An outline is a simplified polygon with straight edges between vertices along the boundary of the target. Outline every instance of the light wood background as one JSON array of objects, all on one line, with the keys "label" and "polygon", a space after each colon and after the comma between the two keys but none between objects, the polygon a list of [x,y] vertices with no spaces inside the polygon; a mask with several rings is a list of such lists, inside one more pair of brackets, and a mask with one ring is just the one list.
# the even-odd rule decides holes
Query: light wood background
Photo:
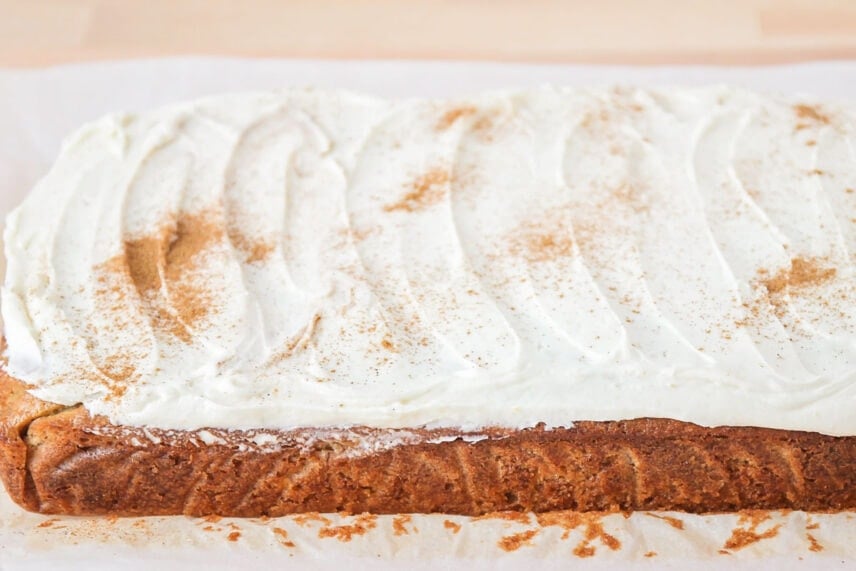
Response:
[{"label": "light wood background", "polygon": [[272,57],[369,58],[441,58],[528,61],[612,63],[699,63],[748,64],[856,57],[856,0],[32,0],[0,0],[0,66],[38,66],[77,61],[193,54]]}]

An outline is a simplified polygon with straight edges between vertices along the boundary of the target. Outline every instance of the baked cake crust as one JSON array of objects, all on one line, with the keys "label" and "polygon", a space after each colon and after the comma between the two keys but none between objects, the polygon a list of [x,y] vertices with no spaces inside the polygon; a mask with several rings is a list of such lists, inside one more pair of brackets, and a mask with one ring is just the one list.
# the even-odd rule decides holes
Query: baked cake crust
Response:
[{"label": "baked cake crust", "polygon": [[104,419],[90,416],[83,407],[61,407],[27,395],[23,384],[0,373],[0,472],[13,499],[25,508],[46,514],[139,516],[180,514],[255,517],[307,512],[444,513],[476,516],[503,510],[543,512],[552,511],[676,510],[699,513],[756,509],[843,510],[856,508],[856,437],[833,437],[817,433],[744,427],[707,428],[674,420],[650,419],[610,422],[577,422],[569,429],[486,432],[481,441],[431,441],[432,431],[424,431],[422,442],[398,445],[377,452],[349,453],[348,444],[336,439],[313,439],[309,445],[299,445],[294,432],[282,432],[279,446],[263,448],[252,444],[246,432],[230,431],[226,437],[202,446],[192,432],[115,427]]}]

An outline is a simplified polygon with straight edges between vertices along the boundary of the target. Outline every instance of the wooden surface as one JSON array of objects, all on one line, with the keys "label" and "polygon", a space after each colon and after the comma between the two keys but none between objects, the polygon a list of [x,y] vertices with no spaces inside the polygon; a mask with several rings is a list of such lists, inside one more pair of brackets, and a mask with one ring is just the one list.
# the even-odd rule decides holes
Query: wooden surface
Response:
[{"label": "wooden surface", "polygon": [[0,0],[0,66],[36,66],[88,60],[195,54],[270,57],[365,58],[450,58],[524,61],[615,63],[766,63],[828,58],[856,58],[856,1],[846,0],[141,0]]}]

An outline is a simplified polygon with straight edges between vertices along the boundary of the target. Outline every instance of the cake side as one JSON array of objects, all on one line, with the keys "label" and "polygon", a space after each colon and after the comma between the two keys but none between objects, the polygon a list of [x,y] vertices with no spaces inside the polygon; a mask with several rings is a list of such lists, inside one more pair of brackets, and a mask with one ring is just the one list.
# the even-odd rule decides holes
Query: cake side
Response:
[{"label": "cake side", "polygon": [[20,505],[32,511],[38,511],[40,506],[33,479],[27,467],[30,450],[27,441],[27,433],[30,426],[36,419],[54,414],[67,407],[40,400],[28,394],[25,387],[22,383],[10,380],[0,369],[0,477],[13,500]]},{"label": "cake side", "polygon": [[135,516],[176,514],[257,517],[307,512],[442,513],[476,516],[498,511],[589,511],[674,510],[698,513],[761,509],[794,509],[816,511],[856,509],[856,438],[759,428],[708,428],[666,419],[574,423],[574,428],[487,433],[472,442],[424,431],[418,440],[375,450],[357,450],[355,441],[315,439],[313,429],[305,429],[303,437],[287,431],[262,441],[241,431],[191,432],[119,427],[89,415],[82,406],[64,409],[27,397],[20,382],[0,375],[0,390],[5,397],[0,420],[4,436],[0,443],[3,479],[14,500],[28,509],[46,514]]}]

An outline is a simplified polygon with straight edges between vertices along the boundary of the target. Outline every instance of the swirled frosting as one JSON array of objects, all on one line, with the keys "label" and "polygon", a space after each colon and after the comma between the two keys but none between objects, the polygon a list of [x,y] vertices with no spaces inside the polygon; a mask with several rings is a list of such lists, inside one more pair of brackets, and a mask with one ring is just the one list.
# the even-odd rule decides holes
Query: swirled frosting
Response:
[{"label": "swirled frosting", "polygon": [[779,99],[723,87],[690,90],[554,89],[487,94],[465,99],[387,101],[349,93],[304,90],[216,97],[139,115],[115,114],[84,127],[66,141],[54,167],[9,219],[5,236],[8,270],[1,296],[10,374],[27,382],[40,399],[84,407],[119,424],[173,429],[335,427],[485,427],[566,426],[574,421],[664,417],[707,425],[746,425],[856,435],[856,118],[853,107]]}]

